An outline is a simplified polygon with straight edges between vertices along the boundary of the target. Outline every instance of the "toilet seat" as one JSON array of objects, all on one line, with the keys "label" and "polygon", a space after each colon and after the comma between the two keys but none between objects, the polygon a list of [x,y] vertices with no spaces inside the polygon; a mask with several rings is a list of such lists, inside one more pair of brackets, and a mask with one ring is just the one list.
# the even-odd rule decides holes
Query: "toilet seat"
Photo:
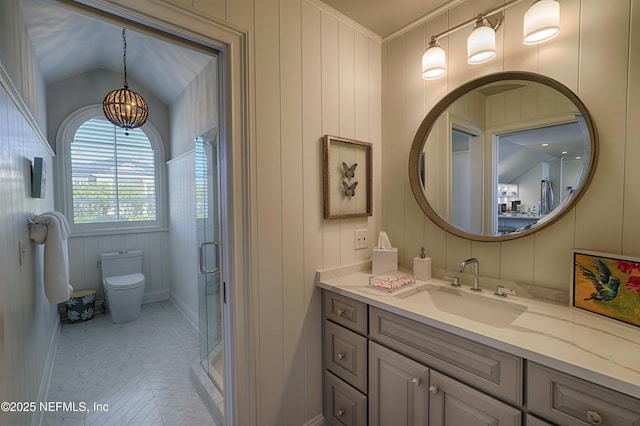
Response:
[{"label": "toilet seat", "polygon": [[144,284],[145,276],[141,273],[130,274],[110,277],[108,277],[104,280],[104,284],[108,289],[116,291],[125,290],[136,288]]}]

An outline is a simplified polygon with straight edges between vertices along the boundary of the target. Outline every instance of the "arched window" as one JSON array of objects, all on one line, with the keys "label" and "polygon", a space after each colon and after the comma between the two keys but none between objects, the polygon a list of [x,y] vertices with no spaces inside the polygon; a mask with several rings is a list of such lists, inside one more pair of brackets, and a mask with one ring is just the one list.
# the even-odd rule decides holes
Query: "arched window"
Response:
[{"label": "arched window", "polygon": [[73,233],[89,233],[112,232],[123,229],[139,231],[143,228],[157,228],[162,226],[162,166],[163,162],[162,147],[156,132],[147,124],[142,128],[129,130],[127,136],[124,130],[114,125],[104,118],[101,108],[91,107],[73,114],[64,122],[59,133],[58,152],[60,171],[60,205],[69,220]]}]

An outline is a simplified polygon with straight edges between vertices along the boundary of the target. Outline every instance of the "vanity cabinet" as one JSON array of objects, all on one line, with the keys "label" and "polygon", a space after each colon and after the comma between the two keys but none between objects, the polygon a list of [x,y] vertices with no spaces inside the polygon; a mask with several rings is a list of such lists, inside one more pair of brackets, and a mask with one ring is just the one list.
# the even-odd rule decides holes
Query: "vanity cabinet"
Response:
[{"label": "vanity cabinet", "polygon": [[628,396],[535,363],[528,363],[527,385],[528,405],[529,411],[558,424],[572,426],[595,425],[618,426],[640,426],[640,400]]},{"label": "vanity cabinet", "polygon": [[640,400],[599,385],[460,336],[327,290],[323,290],[324,375],[324,417],[331,425],[367,425],[378,426],[397,425],[442,426],[446,425],[539,426],[583,426],[587,425],[640,426]]},{"label": "vanity cabinet", "polygon": [[331,292],[323,291],[322,296],[323,326],[323,350],[324,390],[323,397],[324,417],[331,425],[350,426],[368,426],[367,412],[368,408],[367,398],[368,380],[368,350],[367,343],[368,321],[368,305]]}]

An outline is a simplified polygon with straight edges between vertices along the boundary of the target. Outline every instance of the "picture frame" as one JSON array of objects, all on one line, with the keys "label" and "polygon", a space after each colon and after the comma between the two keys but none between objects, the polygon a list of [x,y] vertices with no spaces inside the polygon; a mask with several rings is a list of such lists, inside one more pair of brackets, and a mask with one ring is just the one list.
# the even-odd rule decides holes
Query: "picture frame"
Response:
[{"label": "picture frame", "polygon": [[43,158],[39,157],[35,157],[32,163],[31,186],[31,194],[32,198],[46,198],[46,164]]},{"label": "picture frame", "polygon": [[323,219],[353,218],[371,216],[372,212],[372,143],[328,135],[324,135],[323,140]]},{"label": "picture frame", "polygon": [[640,327],[640,259],[631,257],[574,249],[572,255],[573,267],[570,303],[574,307],[619,321]]}]

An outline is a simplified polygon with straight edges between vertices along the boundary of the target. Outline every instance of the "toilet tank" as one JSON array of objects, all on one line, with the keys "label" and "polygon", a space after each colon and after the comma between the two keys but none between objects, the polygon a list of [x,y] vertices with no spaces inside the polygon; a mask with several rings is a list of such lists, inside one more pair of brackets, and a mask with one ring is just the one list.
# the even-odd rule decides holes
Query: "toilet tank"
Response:
[{"label": "toilet tank", "polygon": [[142,250],[120,250],[122,251],[114,252],[102,253],[100,257],[101,259],[102,278],[124,275],[138,273],[142,272]]}]

